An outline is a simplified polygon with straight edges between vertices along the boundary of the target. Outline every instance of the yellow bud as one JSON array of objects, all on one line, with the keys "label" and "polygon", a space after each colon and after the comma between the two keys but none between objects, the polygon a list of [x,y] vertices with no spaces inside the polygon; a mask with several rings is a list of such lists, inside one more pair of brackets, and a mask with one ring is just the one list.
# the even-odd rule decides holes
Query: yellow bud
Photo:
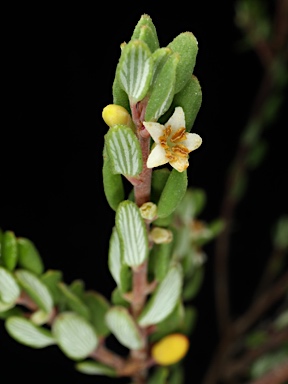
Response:
[{"label": "yellow bud", "polygon": [[103,109],[102,114],[103,119],[108,126],[111,127],[115,125],[120,124],[126,125],[132,128],[133,126],[132,120],[130,115],[128,111],[123,107],[119,105],[113,104],[109,104],[111,105],[108,105]]},{"label": "yellow bud", "polygon": [[165,337],[158,342],[152,347],[151,354],[157,364],[161,365],[169,365],[174,364],[181,360],[186,354],[189,348],[189,339],[185,335],[177,333],[179,334],[172,334]]},{"label": "yellow bud", "polygon": [[162,244],[164,243],[166,244],[171,242],[173,238],[173,234],[172,231],[165,228],[157,227],[155,227],[151,230],[150,235],[150,236],[154,243],[158,244]]},{"label": "yellow bud", "polygon": [[152,221],[156,218],[157,212],[157,205],[151,202],[146,202],[140,208],[139,207],[142,218],[146,219],[147,220]]}]

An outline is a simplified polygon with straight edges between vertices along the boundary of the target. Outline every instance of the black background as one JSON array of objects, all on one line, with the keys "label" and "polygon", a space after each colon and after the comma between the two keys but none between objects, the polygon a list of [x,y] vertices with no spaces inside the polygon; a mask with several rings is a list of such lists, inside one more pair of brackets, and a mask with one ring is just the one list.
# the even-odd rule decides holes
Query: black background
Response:
[{"label": "black background", "polygon": [[[61,269],[67,284],[78,278],[85,280],[87,289],[95,289],[108,297],[115,286],[107,267],[108,241],[114,221],[114,212],[109,208],[103,192],[101,176],[103,137],[108,129],[101,117],[103,107],[112,102],[111,88],[122,41],[129,41],[134,28],[143,13],[150,14],[156,27],[161,46],[166,46],[178,33],[192,31],[200,44],[194,73],[202,85],[203,103],[193,128],[203,139],[203,145],[190,156],[189,185],[204,189],[207,194],[207,204],[201,217],[208,221],[218,217],[226,173],[236,148],[240,133],[248,117],[253,99],[261,78],[262,70],[256,55],[252,51],[240,52],[239,45],[242,35],[234,23],[234,2],[190,2],[178,1],[174,4],[106,3],[96,6],[91,5],[62,8],[55,6],[9,9],[2,15],[5,20],[4,44],[4,70],[1,75],[5,83],[3,113],[1,128],[1,200],[0,227],[4,230],[13,230],[17,236],[27,237],[33,241],[43,257],[46,268]],[[283,105],[275,123],[264,134],[269,145],[268,153],[260,168],[250,174],[247,198],[239,206],[232,240],[231,273],[232,315],[240,314],[248,304],[254,286],[263,266],[263,260],[269,255],[271,225],[284,210],[287,197],[287,111]],[[74,371],[73,363],[54,346],[38,351],[18,344],[8,336],[1,321],[0,330],[0,382],[18,378],[29,379],[30,383],[58,381],[73,383],[107,383],[113,380],[82,375]],[[200,310],[197,326],[191,338],[191,347],[185,362],[188,382],[200,383],[210,361],[217,338],[213,296],[213,243],[206,248],[207,257],[206,274],[201,294],[192,302]]]}]

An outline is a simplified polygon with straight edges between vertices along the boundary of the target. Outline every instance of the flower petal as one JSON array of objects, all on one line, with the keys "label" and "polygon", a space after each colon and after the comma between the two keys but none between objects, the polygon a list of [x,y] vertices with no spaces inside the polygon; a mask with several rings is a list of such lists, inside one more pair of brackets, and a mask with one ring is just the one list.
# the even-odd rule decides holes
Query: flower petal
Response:
[{"label": "flower petal", "polygon": [[185,122],[185,116],[182,107],[176,107],[174,112],[172,116],[170,118],[165,124],[165,127],[170,126],[171,126],[172,132],[174,132],[178,130],[179,128],[186,127]]},{"label": "flower petal", "polygon": [[159,145],[156,145],[152,150],[148,158],[147,162],[147,166],[148,168],[152,168],[157,167],[164,164],[168,162],[168,159],[167,159],[165,150]]},{"label": "flower petal", "polygon": [[156,143],[159,143],[159,137],[163,136],[164,126],[156,122],[143,122],[143,124],[153,139]]},{"label": "flower petal", "polygon": [[181,157],[177,157],[177,159],[173,161],[170,161],[170,165],[174,168],[179,172],[182,172],[187,169],[189,165],[188,158],[184,157],[186,158]]},{"label": "flower petal", "polygon": [[186,133],[187,139],[184,141],[180,143],[185,146],[189,151],[190,152],[199,148],[202,143],[202,139],[198,134],[192,133]]}]

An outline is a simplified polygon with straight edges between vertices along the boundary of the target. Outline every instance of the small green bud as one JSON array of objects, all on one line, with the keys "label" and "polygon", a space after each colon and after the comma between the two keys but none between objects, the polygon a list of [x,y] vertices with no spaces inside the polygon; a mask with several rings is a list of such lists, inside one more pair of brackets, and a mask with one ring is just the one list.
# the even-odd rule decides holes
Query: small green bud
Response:
[{"label": "small green bud", "polygon": [[154,227],[151,231],[150,233],[150,237],[153,242],[157,244],[166,244],[171,242],[173,238],[173,234],[172,231],[165,228],[158,227]]},{"label": "small green bud", "polygon": [[146,202],[140,208],[139,207],[142,218],[149,221],[153,221],[156,218],[157,214],[157,205],[151,202]]}]

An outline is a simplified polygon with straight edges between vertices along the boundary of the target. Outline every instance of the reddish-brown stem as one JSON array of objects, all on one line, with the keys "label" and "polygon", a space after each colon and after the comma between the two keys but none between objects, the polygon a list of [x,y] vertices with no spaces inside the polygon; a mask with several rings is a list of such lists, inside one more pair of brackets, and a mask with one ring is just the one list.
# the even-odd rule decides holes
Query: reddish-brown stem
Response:
[{"label": "reddish-brown stem", "polygon": [[33,312],[37,310],[38,308],[38,307],[28,294],[26,292],[22,291],[16,302],[16,304],[17,304],[21,305],[25,307]]},{"label": "reddish-brown stem", "polygon": [[[132,115],[133,121],[136,127],[137,136],[140,144],[142,154],[143,166],[142,172],[140,174],[137,178],[137,182],[133,183],[134,187],[134,193],[135,203],[139,207],[150,200],[151,186],[152,169],[147,168],[147,161],[150,151],[150,136],[149,134],[143,125],[143,120],[147,103],[145,99],[144,101],[131,106]],[[149,290],[148,291],[147,270],[147,261],[145,260],[141,265],[131,269],[133,273],[132,284],[131,311],[135,319],[140,315],[144,307]],[[139,369],[133,376],[133,384],[146,384],[148,354],[147,335],[145,329],[140,329],[144,343],[144,347],[139,351],[131,351],[130,356],[133,362],[137,362],[142,369]],[[146,223],[147,233],[149,230],[149,223]]]},{"label": "reddish-brown stem", "polygon": [[145,262],[138,267],[134,268],[133,269],[133,281],[132,302],[131,301],[132,308],[132,312],[134,317],[137,318],[140,314],[142,310],[146,300],[147,290],[147,261],[143,261]]},{"label": "reddish-brown stem", "polygon": [[146,164],[150,151],[150,137],[144,137],[141,135],[139,135],[139,140],[142,152],[143,165],[143,169],[140,175],[139,176],[139,180],[140,178],[141,182],[134,186],[134,191],[135,201],[138,206],[140,206],[146,202],[150,201],[151,182],[152,170],[151,168],[147,168]]},{"label": "reddish-brown stem", "polygon": [[117,372],[122,370],[125,365],[125,360],[118,355],[117,355],[105,347],[104,345],[100,344],[90,355],[90,357],[107,365],[114,368]]},{"label": "reddish-brown stem", "polygon": [[[135,319],[139,316],[145,304],[147,295],[149,291],[149,286],[147,280],[147,261],[143,261],[145,262],[138,267],[133,269],[133,284],[131,306],[132,313]],[[135,373],[133,379],[135,384],[146,384],[147,370],[145,364],[147,360],[148,356],[148,352],[147,335],[146,329],[139,329],[142,335],[144,346],[141,350],[132,350],[130,356],[132,360],[138,362],[140,366],[144,367],[144,368]]]},{"label": "reddish-brown stem", "polygon": [[139,207],[146,202],[148,202],[150,198],[151,183],[152,169],[146,168],[147,161],[150,151],[150,135],[143,125],[143,119],[144,119],[147,102],[144,98],[144,100],[138,103],[131,105],[131,109],[132,117],[134,124],[136,128],[136,133],[140,144],[142,155],[143,167],[142,171],[135,180],[133,178],[131,181],[134,187],[135,202]]},{"label": "reddish-brown stem", "polygon": [[[124,376],[133,376],[140,377],[139,373],[142,373],[143,378],[147,376],[143,376],[143,372],[145,373],[148,367],[154,364],[151,360],[147,360],[147,356],[146,351],[141,357],[141,351],[132,351],[130,358],[126,359],[123,358],[108,349],[101,343],[90,355],[90,357],[107,365],[115,369],[116,372],[119,377]],[[139,384],[145,383],[145,381],[138,381],[134,380],[135,383]]]}]

